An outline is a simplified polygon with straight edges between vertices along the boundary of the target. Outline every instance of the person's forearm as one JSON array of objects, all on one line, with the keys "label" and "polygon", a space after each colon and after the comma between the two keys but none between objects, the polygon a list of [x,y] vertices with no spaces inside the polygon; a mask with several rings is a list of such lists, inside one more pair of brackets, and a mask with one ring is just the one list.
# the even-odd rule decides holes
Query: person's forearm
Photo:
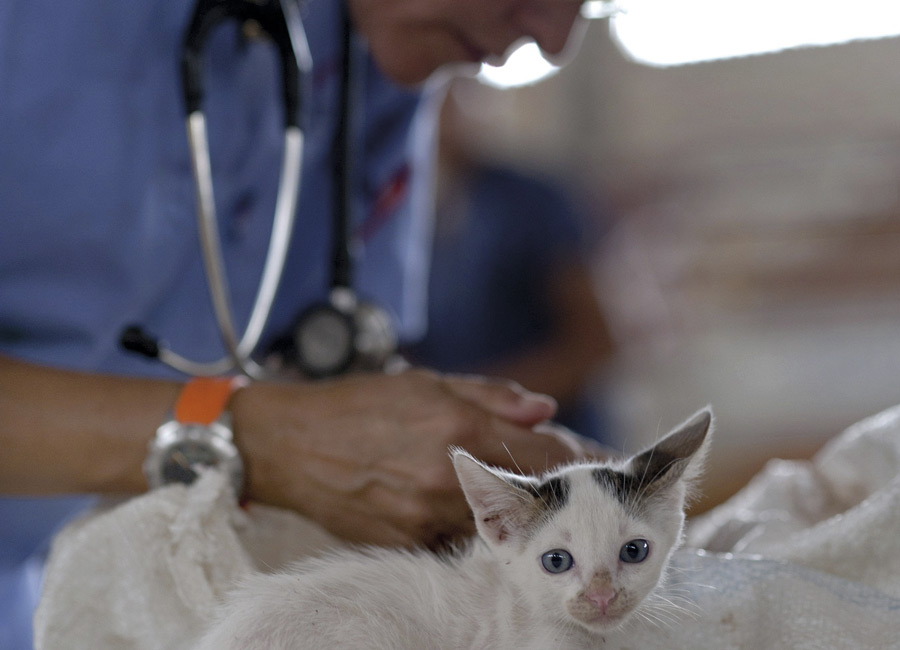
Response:
[{"label": "person's forearm", "polygon": [[[449,460],[448,448],[461,446],[489,464],[542,470],[586,452],[575,439],[561,432],[535,431],[531,428],[553,416],[554,401],[501,382],[462,377],[446,377],[423,371],[408,371],[397,375],[363,374],[314,383],[255,382],[235,394],[230,402],[236,443],[243,456],[245,471],[244,497],[295,510],[325,526],[332,533],[362,543],[415,545],[453,537],[471,529],[470,515]],[[137,493],[147,488],[141,469],[150,441],[177,399],[181,383],[65,372],[0,358],[0,494]]]},{"label": "person's forearm", "polygon": [[141,469],[151,438],[176,400],[180,385],[176,382],[116,377],[64,371],[12,360],[0,354],[0,494],[39,495],[70,493],[137,493],[147,488]]}]

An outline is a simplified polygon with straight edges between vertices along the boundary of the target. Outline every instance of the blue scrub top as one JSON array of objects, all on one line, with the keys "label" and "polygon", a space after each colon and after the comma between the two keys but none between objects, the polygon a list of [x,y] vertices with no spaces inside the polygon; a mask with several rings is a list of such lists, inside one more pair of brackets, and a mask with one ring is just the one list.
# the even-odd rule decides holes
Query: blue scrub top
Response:
[{"label": "blue scrub top", "polygon": [[[0,194],[0,353],[58,367],[125,375],[176,376],[166,366],[120,350],[121,329],[134,322],[167,341],[173,350],[203,362],[220,358],[224,352],[210,302],[200,253],[179,73],[182,34],[193,7],[192,0],[89,1],[7,0],[0,4]],[[278,65],[270,44],[245,40],[235,24],[216,29],[205,49],[205,103],[222,243],[238,329],[248,318],[267,250],[281,164],[283,124]],[[357,42],[355,54],[365,72],[363,96],[353,113],[356,148],[362,155],[352,177],[358,191],[351,216],[358,258],[355,286],[361,295],[388,308],[403,338],[423,330],[430,216],[426,208],[431,169],[411,149],[410,129],[421,95],[385,81]],[[330,278],[332,154],[338,107],[340,1],[308,0],[300,6],[314,61],[302,123],[306,136],[298,217],[285,273],[263,342],[283,333],[304,306],[326,297]],[[30,614],[38,589],[41,559],[53,530],[88,503],[84,498],[59,499],[0,499],[0,648],[30,648]]]}]

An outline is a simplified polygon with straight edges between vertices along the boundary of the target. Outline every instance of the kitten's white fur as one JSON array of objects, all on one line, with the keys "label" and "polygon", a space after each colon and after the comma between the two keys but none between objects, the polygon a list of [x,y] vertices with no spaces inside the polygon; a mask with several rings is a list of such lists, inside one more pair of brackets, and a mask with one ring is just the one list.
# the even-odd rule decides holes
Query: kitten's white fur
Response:
[{"label": "kitten's white fur", "polygon": [[[253,577],[232,594],[196,650],[400,650],[525,650],[602,648],[603,637],[630,619],[664,578],[668,559],[681,540],[687,491],[698,475],[710,439],[711,413],[707,408],[647,450],[622,463],[583,463],[564,467],[541,479],[516,476],[486,467],[460,449],[453,452],[454,465],[476,519],[479,537],[452,556],[384,549],[347,550],[300,563],[286,573]],[[628,508],[595,478],[598,468],[635,473],[641,487],[629,483],[623,490],[634,507]],[[542,555],[554,549],[565,549],[575,558],[571,570],[552,574],[542,567]],[[631,540],[647,540],[651,550],[644,561],[630,564],[620,560],[620,549]],[[565,497],[538,489],[549,477],[565,483]]]}]

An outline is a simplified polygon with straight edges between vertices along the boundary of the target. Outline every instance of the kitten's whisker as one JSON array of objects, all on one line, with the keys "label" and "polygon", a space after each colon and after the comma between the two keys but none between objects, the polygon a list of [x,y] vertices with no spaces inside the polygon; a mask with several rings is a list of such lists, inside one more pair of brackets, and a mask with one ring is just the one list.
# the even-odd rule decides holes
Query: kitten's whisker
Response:
[{"label": "kitten's whisker", "polygon": [[644,608],[643,608],[635,612],[635,616],[639,617],[650,625],[654,627],[659,628],[663,627],[663,623],[654,616]]},{"label": "kitten's whisker", "polygon": [[696,619],[700,613],[697,609],[690,610],[684,607],[675,604],[663,598],[657,600],[651,597],[645,604],[645,613],[659,622],[668,626],[673,627],[685,621],[685,618]]},{"label": "kitten's whisker", "polygon": [[701,589],[703,590],[718,591],[718,586],[697,582],[679,581],[671,586],[674,587],[683,588],[684,591],[689,594]]},{"label": "kitten's whisker", "polygon": [[514,466],[520,475],[525,475],[525,473],[520,466],[514,457],[504,440],[501,444],[509,456]]},{"label": "kitten's whisker", "polygon": [[664,610],[674,615],[679,614],[687,614],[695,617],[698,613],[697,605],[688,601],[683,605],[677,603],[672,600],[659,595],[658,594],[659,603],[652,603],[653,606],[657,606],[660,610]]},{"label": "kitten's whisker", "polygon": [[647,622],[654,627],[658,629],[663,629],[667,627],[671,627],[670,623],[649,613],[650,612],[644,612],[644,617]]}]

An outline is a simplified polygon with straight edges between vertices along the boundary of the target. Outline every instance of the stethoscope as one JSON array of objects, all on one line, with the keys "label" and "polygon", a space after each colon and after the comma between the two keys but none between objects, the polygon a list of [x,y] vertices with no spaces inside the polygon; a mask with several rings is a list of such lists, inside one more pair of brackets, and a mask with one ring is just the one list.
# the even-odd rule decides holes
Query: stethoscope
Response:
[{"label": "stethoscope", "polygon": [[[182,59],[182,80],[187,117],[186,123],[197,202],[197,221],[204,263],[216,320],[227,354],[215,362],[197,362],[175,352],[137,326],[126,327],[120,341],[125,349],[148,356],[190,376],[220,375],[236,371],[258,379],[273,372],[252,358],[268,319],[283,272],[298,203],[304,136],[298,120],[302,112],[302,83],[312,68],[312,59],[296,0],[198,0],[185,38]],[[206,120],[202,105],[202,46],[211,29],[229,18],[268,36],[276,47],[281,63],[285,125],[283,157],[270,241],[259,286],[245,331],[238,337],[233,317],[216,215]],[[313,305],[299,314],[292,333],[278,346],[280,358],[310,378],[322,378],[353,370],[376,370],[382,368],[396,350],[396,338],[389,315],[376,305],[359,300],[351,286],[353,258],[350,247],[349,217],[350,195],[349,169],[353,159],[350,109],[356,84],[351,48],[352,32],[348,16],[344,16],[340,111],[335,150],[332,275],[328,300]]]}]

